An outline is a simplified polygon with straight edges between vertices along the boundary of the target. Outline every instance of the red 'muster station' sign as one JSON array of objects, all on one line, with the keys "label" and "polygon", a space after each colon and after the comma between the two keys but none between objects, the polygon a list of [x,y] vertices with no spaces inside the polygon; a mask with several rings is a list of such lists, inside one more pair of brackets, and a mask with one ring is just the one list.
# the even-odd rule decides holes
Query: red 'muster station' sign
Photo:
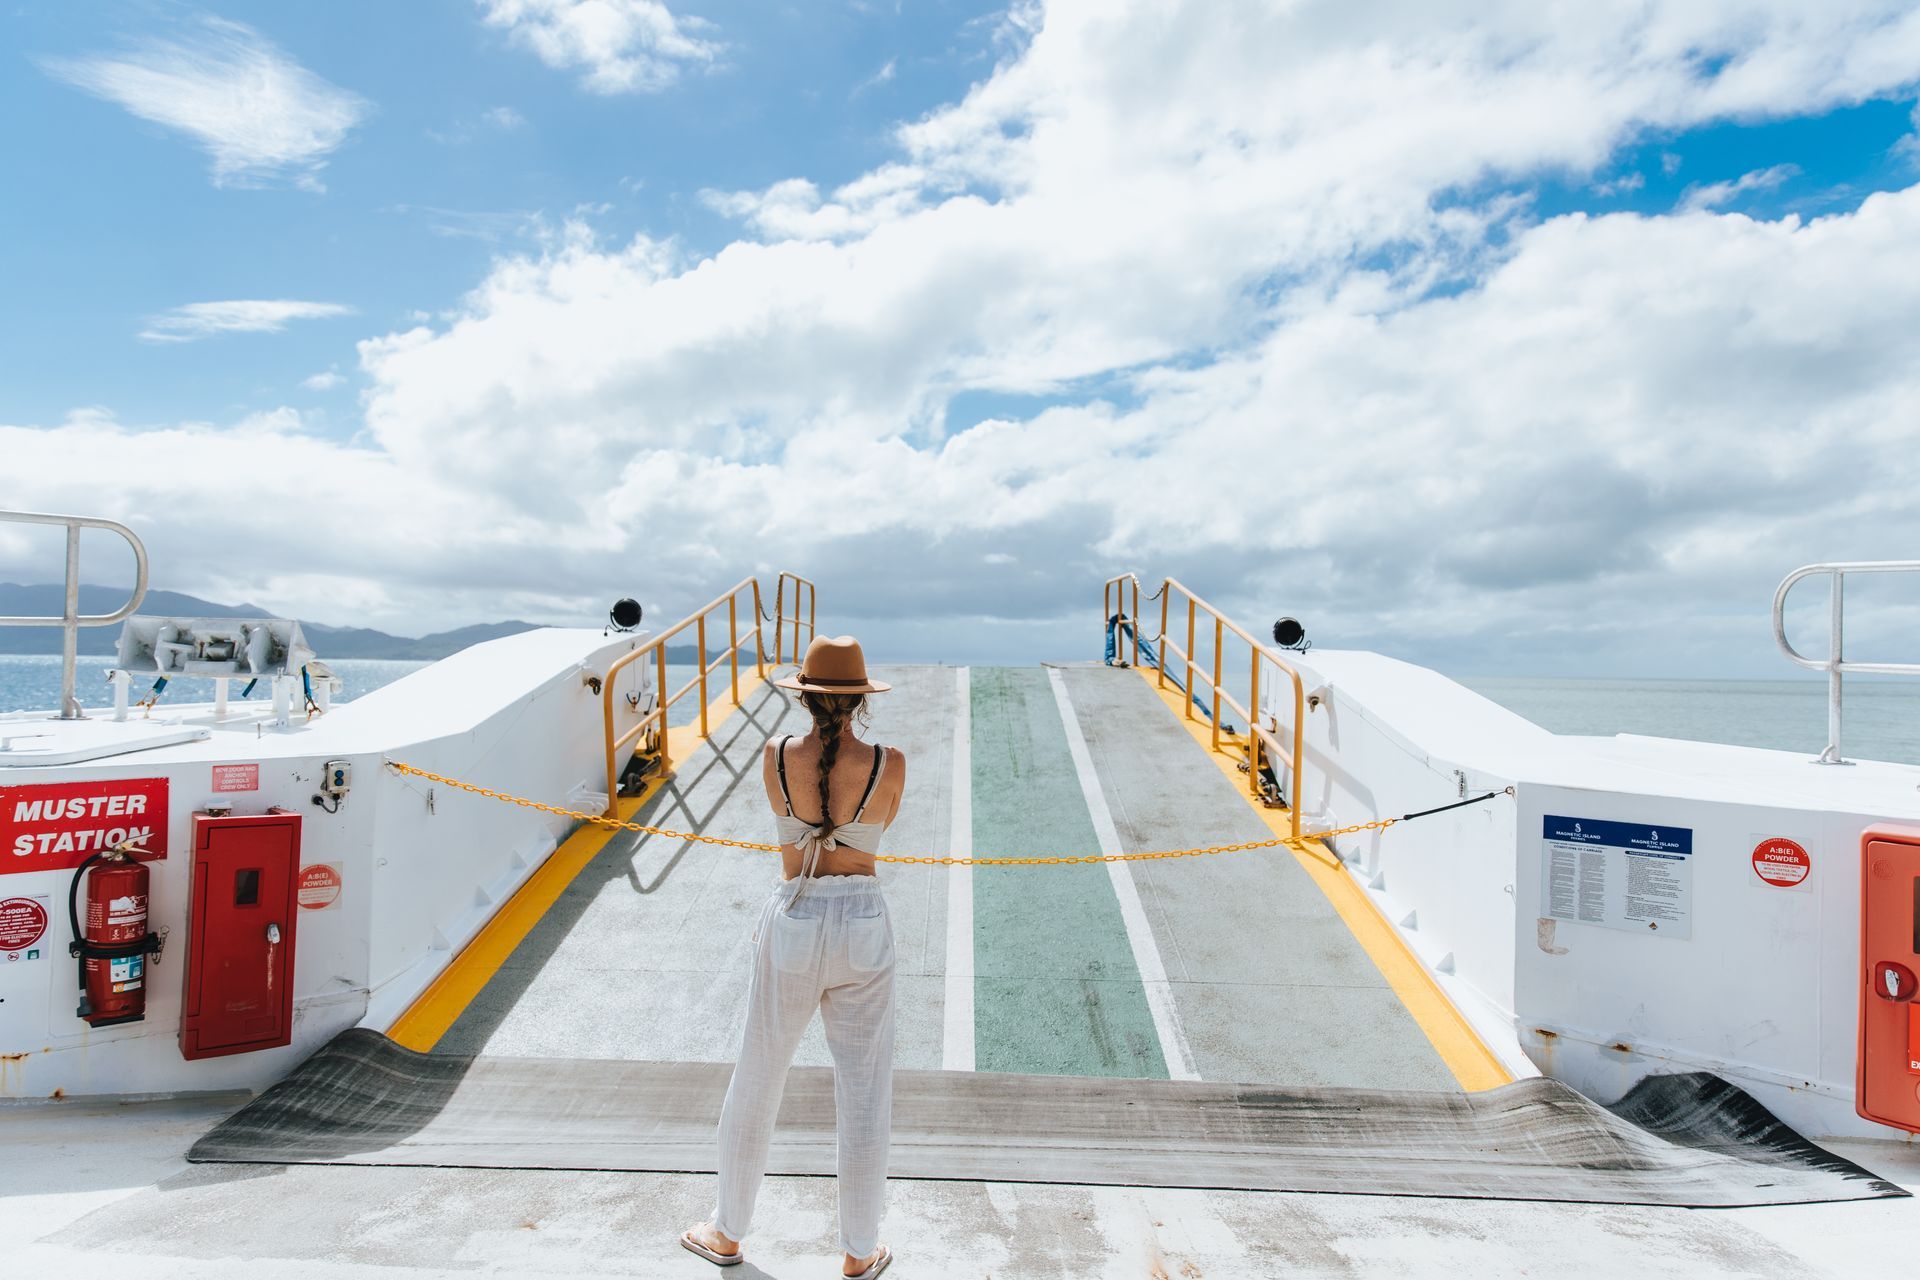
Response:
[{"label": "red 'muster station' sign", "polygon": [[165,858],[168,823],[168,781],[164,778],[141,778],[0,787],[0,874],[69,869],[77,866],[89,856],[132,840],[139,846],[134,855],[141,861]]}]

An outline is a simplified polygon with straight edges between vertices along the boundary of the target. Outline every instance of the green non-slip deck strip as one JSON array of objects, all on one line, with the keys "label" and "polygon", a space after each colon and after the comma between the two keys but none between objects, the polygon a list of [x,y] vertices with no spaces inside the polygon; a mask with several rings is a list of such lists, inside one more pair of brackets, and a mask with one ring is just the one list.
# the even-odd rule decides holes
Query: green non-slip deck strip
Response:
[{"label": "green non-slip deck strip", "polygon": [[[974,877],[975,1065],[980,1071],[1165,1078],[1168,1073],[1110,877],[1103,865],[1001,867]],[[971,675],[973,845],[980,850],[1074,851],[1095,848],[1097,839],[1070,756],[1056,699],[1043,669],[974,668]]]}]

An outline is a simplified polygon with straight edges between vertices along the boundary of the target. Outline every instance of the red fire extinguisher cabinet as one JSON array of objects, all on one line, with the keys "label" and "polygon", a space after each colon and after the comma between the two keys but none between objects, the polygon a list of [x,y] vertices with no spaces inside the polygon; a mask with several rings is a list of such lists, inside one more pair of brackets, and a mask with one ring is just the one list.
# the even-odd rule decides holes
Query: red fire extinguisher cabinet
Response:
[{"label": "red fire extinguisher cabinet", "polygon": [[189,949],[180,1043],[186,1059],[223,1056],[290,1044],[297,912],[296,885],[300,853],[301,814],[274,812],[247,816],[193,815],[193,863],[189,921]]}]

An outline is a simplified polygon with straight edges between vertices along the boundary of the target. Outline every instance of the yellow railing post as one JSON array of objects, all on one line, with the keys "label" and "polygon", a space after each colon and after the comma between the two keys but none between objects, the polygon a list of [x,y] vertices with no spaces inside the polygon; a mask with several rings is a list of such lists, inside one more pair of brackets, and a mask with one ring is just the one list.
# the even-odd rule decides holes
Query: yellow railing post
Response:
[{"label": "yellow railing post", "polygon": [[817,587],[810,582],[808,596],[809,603],[808,622],[808,633],[810,642],[817,637]]},{"label": "yellow railing post", "polygon": [[763,616],[763,604],[758,581],[756,577],[753,581],[753,592],[754,614],[753,626],[756,646],[756,670],[759,677],[763,680],[767,671],[764,651],[764,636],[762,624]]},{"label": "yellow railing post", "polygon": [[1256,645],[1251,649],[1248,742],[1248,758],[1250,790],[1255,799],[1261,799],[1260,778],[1262,743],[1259,723],[1260,691],[1260,652]]},{"label": "yellow railing post", "polygon": [[699,618],[696,625],[699,671],[698,675],[699,693],[699,721],[701,734],[703,738],[709,733],[707,705],[709,701],[706,632],[706,616],[704,612]]},{"label": "yellow railing post", "polygon": [[740,706],[738,649],[739,645],[737,621],[737,592],[728,596],[729,614],[729,646],[731,701],[734,706]]},{"label": "yellow railing post", "polygon": [[1157,687],[1164,690],[1166,679],[1166,648],[1170,595],[1167,581],[1163,579],[1163,585],[1161,591],[1161,612],[1158,636],[1157,663],[1158,672]]},{"label": "yellow railing post", "polygon": [[777,579],[776,588],[776,605],[774,617],[776,636],[776,651],[774,661],[776,667],[782,665],[784,658],[784,595],[786,574],[782,573]]},{"label": "yellow railing post", "polygon": [[1139,582],[1137,578],[1132,578],[1132,613],[1130,618],[1132,638],[1132,654],[1131,665],[1137,668],[1139,663],[1140,630],[1139,607]]},{"label": "yellow railing post", "polygon": [[661,774],[665,773],[670,765],[670,748],[668,730],[668,711],[669,699],[666,669],[666,647],[663,641],[655,647],[657,680],[656,709],[659,723],[657,732],[658,754]]},{"label": "yellow railing post", "polygon": [[1222,621],[1216,615],[1214,628],[1211,691],[1212,746],[1215,751],[1219,751],[1220,739],[1220,725],[1222,661],[1223,636],[1224,632]]},{"label": "yellow railing post", "polygon": [[1114,608],[1111,602],[1115,587],[1115,583],[1111,581],[1103,585],[1103,590],[1101,611],[1101,634],[1103,638],[1103,654],[1105,646],[1105,640],[1109,633],[1114,613]]},{"label": "yellow railing post", "polygon": [[616,738],[612,716],[612,705],[614,689],[613,673],[611,669],[603,682],[603,703],[604,725],[605,767],[607,781],[607,817],[618,817],[618,772]]},{"label": "yellow railing post", "polygon": [[1186,719],[1193,719],[1192,705],[1193,701],[1193,666],[1192,657],[1195,633],[1195,601],[1189,593],[1187,611],[1186,643],[1184,656],[1185,672],[1184,691],[1186,695],[1184,705]]},{"label": "yellow railing post", "polygon": [[1297,673],[1293,671],[1294,713],[1289,803],[1290,835],[1296,839],[1301,835],[1302,777],[1304,769],[1304,723],[1305,705],[1303,685]]}]

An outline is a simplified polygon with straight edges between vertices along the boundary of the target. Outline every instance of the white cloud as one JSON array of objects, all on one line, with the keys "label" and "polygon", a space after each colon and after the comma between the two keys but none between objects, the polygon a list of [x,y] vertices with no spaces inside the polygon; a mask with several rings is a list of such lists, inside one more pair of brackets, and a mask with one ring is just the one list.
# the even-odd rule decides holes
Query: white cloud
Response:
[{"label": "white cloud", "polygon": [[867,90],[889,83],[897,76],[897,58],[891,58],[873,74],[855,86],[852,95],[856,97]]},{"label": "white cloud", "polygon": [[1920,164],[1920,103],[1917,103],[1910,114],[1910,118],[1915,131],[1904,136],[1894,144],[1893,153],[1913,164]]},{"label": "white cloud", "polygon": [[340,304],[294,300],[225,300],[188,304],[149,319],[138,337],[149,342],[189,342],[223,333],[246,332],[279,332],[294,320],[330,318],[352,314],[352,308]]},{"label": "white cloud", "polygon": [[500,106],[484,111],[482,118],[486,123],[504,131],[516,131],[527,126],[527,120],[520,112],[510,106]]},{"label": "white cloud", "polygon": [[[122,424],[103,410],[78,411],[53,430],[0,425],[0,451],[33,478],[32,491],[59,506],[126,518],[149,546],[160,580],[218,599],[253,600],[292,614],[323,621],[339,618],[343,600],[353,600],[361,617],[412,620],[438,612],[465,617],[466,597],[488,582],[491,557],[520,562],[518,572],[533,573],[541,532],[480,494],[468,498],[427,472],[401,468],[380,453],[310,434],[298,412],[282,407],[223,427],[202,423],[155,427]],[[274,460],[251,471],[241,499],[230,469],[208,461],[233,455]],[[215,512],[225,552],[207,556],[211,544],[192,532],[196,508],[202,517]],[[520,612],[525,597],[494,578],[503,617]],[[98,458],[115,458],[117,482],[106,492],[96,480]],[[475,541],[466,526],[477,519],[493,530]],[[82,458],[94,458],[93,466],[56,474]]]},{"label": "white cloud", "polygon": [[601,94],[656,91],[673,83],[685,67],[712,64],[722,46],[705,34],[711,27],[700,19],[676,15],[658,0],[478,0],[487,25],[507,31],[516,42],[532,50],[545,64],[558,70],[581,70],[583,87]]},{"label": "white cloud", "polygon": [[[367,430],[352,450],[277,427],[360,496],[299,508],[316,542],[340,527],[350,554],[398,475],[417,486],[422,517],[447,521],[400,565],[383,551],[356,572],[444,622],[518,612],[591,616],[644,554],[646,603],[689,604],[741,572],[797,565],[822,581],[822,604],[903,657],[978,657],[994,645],[1088,648],[1087,591],[1118,566],[1181,574],[1255,624],[1270,610],[1303,614],[1323,645],[1370,644],[1468,665],[1726,668],[1730,652],[1770,671],[1764,600],[1780,571],[1814,557],[1881,558],[1920,541],[1920,519],[1894,498],[1920,481],[1906,417],[1920,382],[1902,337],[1920,323],[1920,282],[1888,269],[1920,235],[1920,187],[1811,223],[1727,215],[1563,217],[1535,225],[1523,189],[1543,176],[1589,183],[1635,138],[1756,113],[1817,112],[1910,83],[1920,72],[1920,21],[1902,4],[1814,9],[1753,2],[1547,11],[1533,4],[1409,5],[1380,20],[1215,2],[1200,22],[1155,5],[1085,2],[1024,15],[1001,66],[958,102],[900,129],[898,158],[837,187],[800,174],[757,191],[708,193],[749,235],[706,257],[646,235],[618,244],[571,223],[534,248],[502,256],[456,309],[361,344]],[[146,431],[84,422],[40,433],[27,474],[54,488],[88,450],[144,458]],[[1002,416],[949,432],[948,412],[997,403]],[[233,502],[212,508],[244,530],[267,516]],[[148,494],[142,514],[169,527],[181,511]],[[1078,401],[1035,413],[1032,394]],[[198,483],[164,467],[160,487]]]},{"label": "white cloud", "polygon": [[1683,194],[1678,207],[1682,212],[1693,212],[1721,207],[1743,194],[1755,191],[1769,191],[1777,188],[1800,172],[1799,168],[1792,164],[1780,164],[1765,169],[1748,172],[1733,180],[1689,187]]},{"label": "white cloud", "polygon": [[1597,196],[1608,197],[1630,193],[1644,188],[1645,178],[1642,173],[1632,172],[1616,178],[1595,183],[1592,189]]},{"label": "white cloud", "polygon": [[45,60],[48,72],[94,95],[119,104],[135,116],[190,136],[212,156],[215,185],[246,187],[287,179],[307,189],[322,190],[318,174],[370,108],[364,99],[330,83],[296,63],[251,28],[210,17],[180,39],[147,39],[121,54]]},{"label": "white cloud", "polygon": [[318,392],[325,392],[343,385],[346,380],[344,376],[332,368],[312,375],[300,381],[301,387]]},{"label": "white cloud", "polygon": [[539,238],[548,228],[539,212],[508,210],[461,210],[421,205],[397,204],[382,211],[420,218],[432,234],[448,238],[463,238],[495,243],[516,237]]}]

